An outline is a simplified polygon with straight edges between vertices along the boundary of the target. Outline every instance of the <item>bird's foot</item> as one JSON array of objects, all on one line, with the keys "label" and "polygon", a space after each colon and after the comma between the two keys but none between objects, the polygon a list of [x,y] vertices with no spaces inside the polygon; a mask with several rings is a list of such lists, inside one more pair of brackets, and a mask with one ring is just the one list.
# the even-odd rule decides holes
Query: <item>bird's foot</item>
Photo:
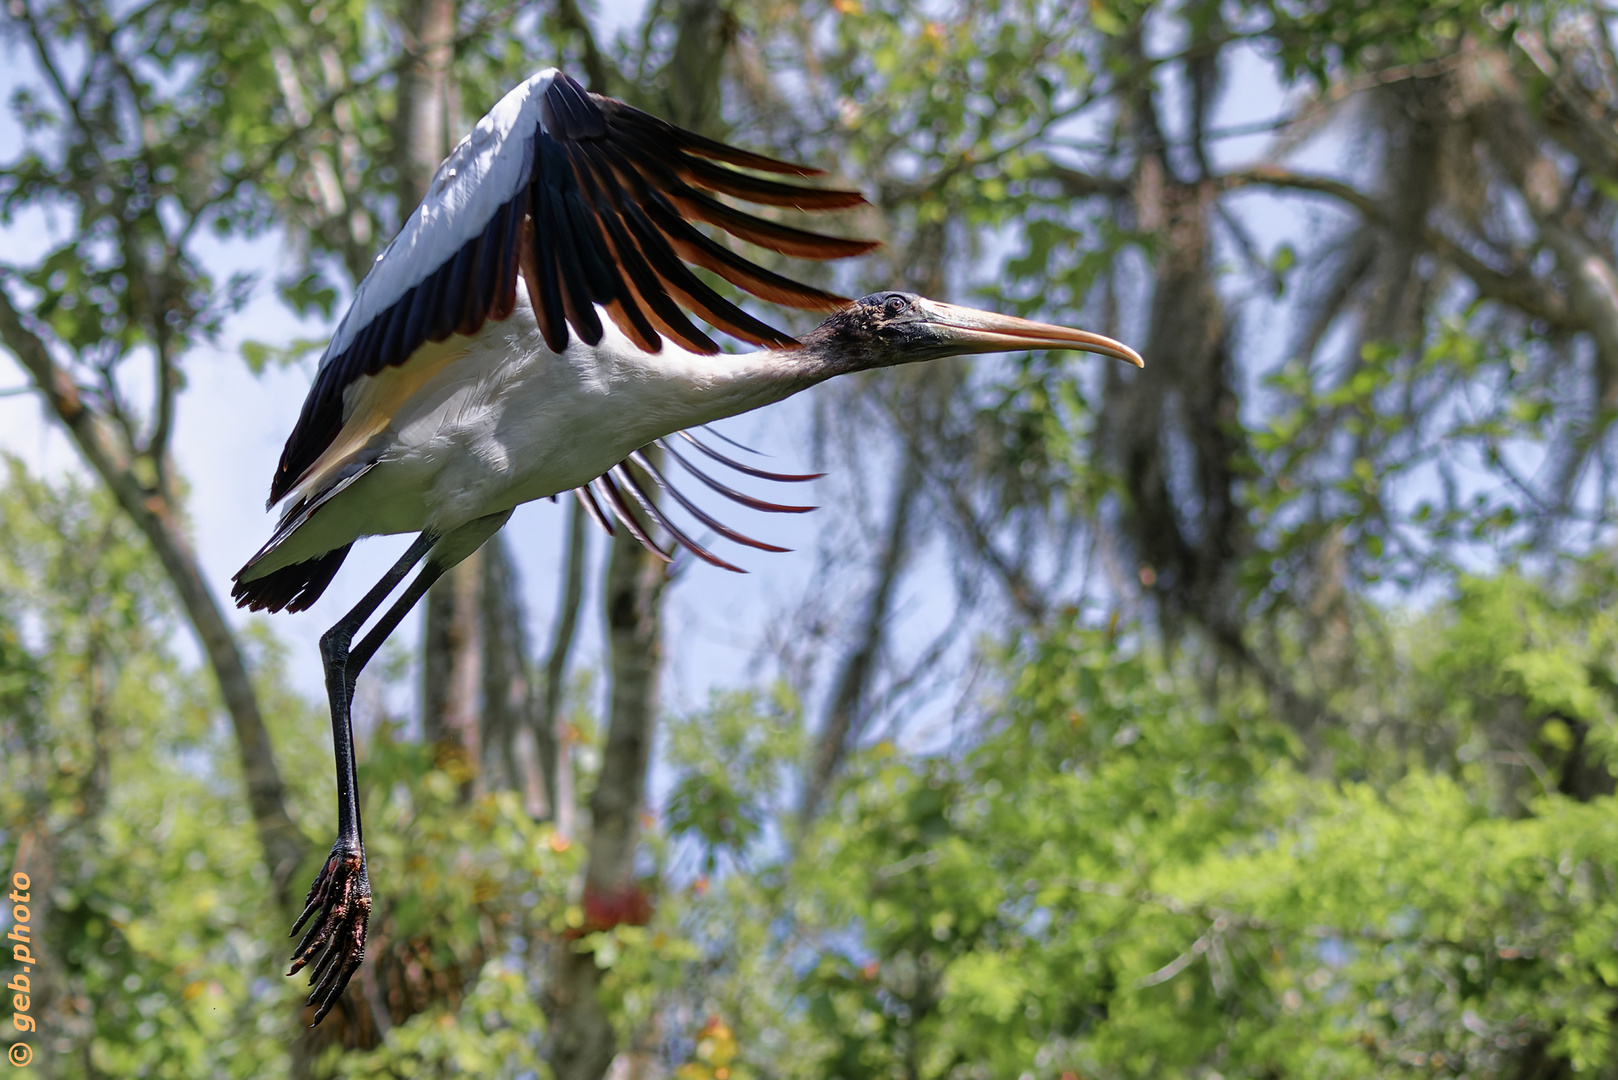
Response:
[{"label": "bird's foot", "polygon": [[311,1027],[319,1024],[342,994],[348,982],[363,961],[372,901],[363,850],[340,839],[309,890],[305,907],[288,936],[296,936],[308,921],[308,930],[296,949],[288,975],[294,975],[313,960],[310,978],[312,992],[306,1003],[317,1008]]}]

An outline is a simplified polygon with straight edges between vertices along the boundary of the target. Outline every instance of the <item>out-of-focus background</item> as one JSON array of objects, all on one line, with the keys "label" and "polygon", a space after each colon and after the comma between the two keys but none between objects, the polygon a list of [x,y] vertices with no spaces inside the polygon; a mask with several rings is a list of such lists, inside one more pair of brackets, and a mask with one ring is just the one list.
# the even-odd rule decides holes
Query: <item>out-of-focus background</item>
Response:
[{"label": "out-of-focus background", "polygon": [[[0,23],[0,451],[0,866],[26,876],[30,982],[0,1009],[40,1077],[1016,1078],[1618,1075],[1618,555],[1613,551],[1618,413],[1618,52],[1607,7],[1338,0],[1041,3],[1028,0],[488,4],[458,0],[9,0]],[[850,265],[779,267],[852,295],[888,287],[1098,330],[1138,347],[1145,371],[1074,354],[980,356],[847,378],[719,428],[763,468],[828,474],[791,492],[741,476],[738,487],[821,505],[809,518],[743,514],[733,523],[794,553],[718,548],[752,572],[739,577],[681,556],[669,570],[562,502],[522,508],[499,538],[443,582],[361,680],[356,722],[374,908],[368,960],[331,1017],[311,1032],[285,935],[336,826],[330,742],[315,642],[400,550],[401,538],[365,542],[314,611],[264,618],[226,609],[229,577],[269,533],[261,500],[327,334],[448,148],[514,83],[548,64],[684,127],[819,167],[872,200],[827,227],[887,245]]]}]

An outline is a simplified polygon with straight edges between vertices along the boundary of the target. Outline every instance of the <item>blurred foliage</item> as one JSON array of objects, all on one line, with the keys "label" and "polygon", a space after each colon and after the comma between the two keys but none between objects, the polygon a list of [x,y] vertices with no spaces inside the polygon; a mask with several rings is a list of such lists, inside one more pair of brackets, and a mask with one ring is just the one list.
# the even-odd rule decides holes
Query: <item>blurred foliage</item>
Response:
[{"label": "blurred foliage", "polygon": [[795,701],[785,686],[777,686],[771,696],[740,692],[720,695],[705,712],[671,722],[664,757],[680,775],[666,796],[663,825],[672,839],[690,838],[700,846],[703,874],[713,874],[722,853],[737,859],[760,840],[763,823],[784,814],[788,808],[782,796],[791,789],[791,765],[801,759],[801,717]]},{"label": "blurred foliage", "polygon": [[[1617,805],[1609,794],[1571,797],[1558,789],[1558,762],[1576,725],[1611,760],[1615,618],[1604,587],[1555,591],[1513,575],[1468,583],[1461,603],[1390,627],[1408,661],[1381,672],[1361,707],[1383,709],[1386,729],[1415,732],[1414,746],[1376,739],[1343,767],[1354,779],[1308,774],[1297,738],[1252,694],[1233,693],[1201,706],[1193,672],[1166,666],[1137,641],[1063,620],[1002,654],[1003,697],[988,709],[994,727],[961,756],[914,757],[883,743],[862,755],[844,780],[842,797],[792,859],[767,860],[690,901],[682,918],[706,944],[704,998],[734,1023],[742,1061],[762,1073],[786,1076],[1167,1076],[1561,1075],[1561,1069],[1607,1076],[1613,1067],[1618,909]],[[1484,755],[1495,711],[1515,706],[1542,724],[1542,737],[1508,768]]]}]

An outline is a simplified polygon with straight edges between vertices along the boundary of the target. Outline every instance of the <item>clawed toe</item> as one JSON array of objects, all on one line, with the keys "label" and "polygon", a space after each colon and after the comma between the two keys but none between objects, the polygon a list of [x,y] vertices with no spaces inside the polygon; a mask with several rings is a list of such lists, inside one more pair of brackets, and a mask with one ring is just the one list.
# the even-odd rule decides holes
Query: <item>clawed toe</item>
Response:
[{"label": "clawed toe", "polygon": [[288,974],[293,975],[313,961],[310,979],[312,991],[306,1003],[317,1008],[312,1027],[319,1024],[341,995],[348,982],[363,961],[371,903],[371,898],[363,851],[337,844],[311,887],[304,908],[288,936],[295,936],[308,923],[307,931],[297,947]]}]

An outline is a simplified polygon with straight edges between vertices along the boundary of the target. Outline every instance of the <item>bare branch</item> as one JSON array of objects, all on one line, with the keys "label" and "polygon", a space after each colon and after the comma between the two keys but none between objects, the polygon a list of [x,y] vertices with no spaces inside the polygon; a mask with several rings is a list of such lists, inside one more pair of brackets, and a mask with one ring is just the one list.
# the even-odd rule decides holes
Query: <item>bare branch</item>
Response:
[{"label": "bare branch", "polygon": [[1047,173],[1061,184],[1064,193],[1073,199],[1101,195],[1120,198],[1128,193],[1128,185],[1122,181],[1051,163],[1047,168]]},{"label": "bare branch", "polygon": [[1510,274],[1504,274],[1495,270],[1457,244],[1438,229],[1428,229],[1425,235],[1426,241],[1433,250],[1471,280],[1482,296],[1510,305],[1532,317],[1544,320],[1558,327],[1569,327],[1569,315],[1565,298],[1558,292],[1542,283],[1525,270]]},{"label": "bare branch", "polygon": [[1304,191],[1326,195],[1352,206],[1370,221],[1385,224],[1385,216],[1378,200],[1347,183],[1330,178],[1298,173],[1279,165],[1265,164],[1250,169],[1222,175],[1216,180],[1220,191],[1229,191],[1252,186]]},{"label": "bare branch", "polygon": [[916,443],[908,441],[901,466],[895,476],[885,539],[875,578],[867,597],[865,614],[856,633],[850,636],[855,643],[843,659],[829,702],[816,753],[807,775],[800,811],[801,821],[806,824],[812,819],[825,792],[852,743],[857,738],[869,714],[867,698],[881,649],[884,643],[896,585],[908,551],[910,522],[922,485],[922,451]]}]

